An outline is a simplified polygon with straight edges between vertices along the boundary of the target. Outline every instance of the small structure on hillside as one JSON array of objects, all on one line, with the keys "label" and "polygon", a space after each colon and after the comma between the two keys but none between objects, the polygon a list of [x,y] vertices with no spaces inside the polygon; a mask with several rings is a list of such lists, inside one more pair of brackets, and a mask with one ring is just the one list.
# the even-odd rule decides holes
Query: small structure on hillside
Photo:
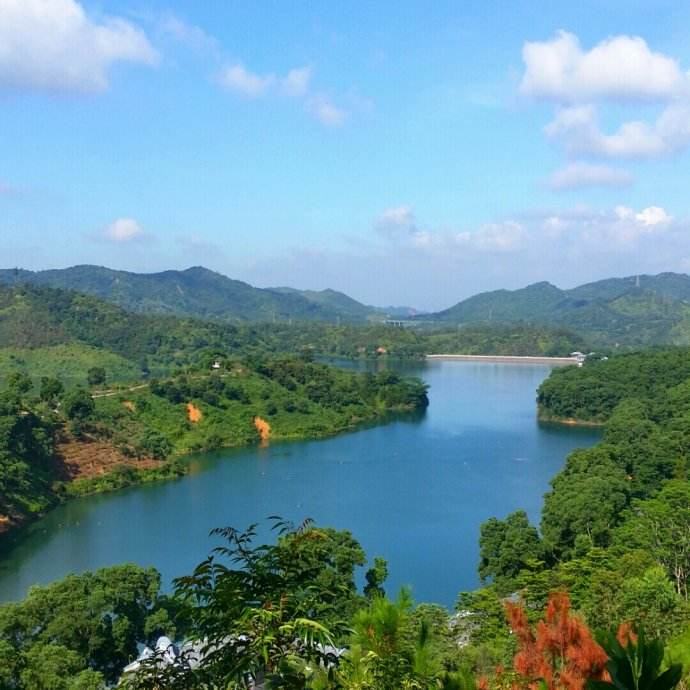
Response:
[{"label": "small structure on hillside", "polygon": [[581,366],[582,366],[585,361],[587,357],[584,353],[577,351],[570,353],[570,357],[575,359],[580,367]]},{"label": "small structure on hillside", "polygon": [[221,364],[217,359],[212,365],[212,370],[220,370],[221,368]]}]

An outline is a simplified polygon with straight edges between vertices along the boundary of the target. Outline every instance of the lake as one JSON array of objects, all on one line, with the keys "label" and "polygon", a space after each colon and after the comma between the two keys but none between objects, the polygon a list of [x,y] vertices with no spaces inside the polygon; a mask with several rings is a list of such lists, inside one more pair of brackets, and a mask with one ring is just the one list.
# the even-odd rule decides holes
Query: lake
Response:
[{"label": "lake", "polygon": [[596,430],[538,424],[536,419],[535,390],[551,369],[546,366],[441,361],[404,367],[405,372],[423,377],[430,386],[430,404],[426,413],[325,440],[284,443],[191,456],[191,474],[179,480],[142,486],[114,493],[75,500],[55,510],[23,532],[19,541],[0,558],[0,601],[22,598],[31,584],[49,582],[72,573],[127,561],[160,569],[167,587],[172,577],[189,573],[217,542],[207,536],[214,526],[245,526],[275,514],[299,522],[308,516],[323,525],[352,530],[372,562],[375,555],[388,559],[390,575],[386,588],[391,595],[403,584],[412,585],[415,600],[435,602],[452,607],[459,591],[477,587],[478,540],[480,523],[492,516],[502,517],[521,507],[538,522],[544,491],[572,449],[594,444],[601,434]]}]

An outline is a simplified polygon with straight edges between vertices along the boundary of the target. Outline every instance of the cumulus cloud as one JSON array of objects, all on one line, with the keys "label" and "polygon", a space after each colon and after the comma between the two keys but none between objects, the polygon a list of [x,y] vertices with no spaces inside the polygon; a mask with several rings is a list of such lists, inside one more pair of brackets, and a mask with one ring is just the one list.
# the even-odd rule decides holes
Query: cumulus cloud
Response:
[{"label": "cumulus cloud", "polygon": [[652,158],[684,150],[690,143],[690,106],[679,105],[671,106],[663,111],[655,123],[651,125],[641,121],[632,121],[624,123],[612,134],[605,134],[600,128],[597,111],[594,106],[586,105],[564,108],[558,111],[553,121],[548,124],[545,131],[548,137],[561,145],[571,155],[585,155],[615,158]]},{"label": "cumulus cloud", "polygon": [[374,226],[377,231],[385,236],[394,237],[401,235],[409,235],[418,232],[417,223],[414,212],[411,206],[407,205],[402,205],[389,208],[382,212],[375,221]]},{"label": "cumulus cloud", "polygon": [[455,243],[463,247],[469,247],[482,252],[513,252],[524,248],[528,238],[526,230],[522,224],[513,220],[508,220],[503,222],[487,224],[472,232],[460,232],[454,237]]},{"label": "cumulus cloud", "polygon": [[159,26],[160,33],[173,39],[179,43],[198,52],[210,51],[214,52],[218,51],[218,43],[216,39],[205,32],[201,27],[188,23],[173,15],[166,15],[161,20]]},{"label": "cumulus cloud", "polygon": [[309,67],[291,69],[281,81],[281,86],[287,95],[295,97],[302,97],[306,95],[309,89],[312,73],[312,69]]},{"label": "cumulus cloud", "polygon": [[615,207],[614,212],[617,218],[621,221],[629,221],[633,220],[642,225],[647,227],[661,225],[666,225],[674,219],[666,212],[664,208],[656,206],[648,207],[637,213],[632,208],[622,205]]},{"label": "cumulus cloud", "polygon": [[312,68],[307,66],[291,69],[283,78],[271,73],[261,74],[252,72],[240,63],[223,67],[217,80],[221,86],[238,95],[252,99],[281,95],[302,101],[306,111],[325,126],[334,127],[342,125],[346,120],[349,114],[346,110],[338,106],[325,93],[311,93]]},{"label": "cumulus cloud", "polygon": [[141,29],[120,18],[106,18],[99,22],[91,20],[76,0],[1,0],[0,5],[0,89],[87,93],[105,91],[109,84],[109,68],[120,61],[153,65],[158,64],[159,56]]},{"label": "cumulus cloud", "polygon": [[102,238],[110,242],[118,244],[124,244],[144,239],[147,235],[141,225],[135,220],[131,218],[119,218],[107,227],[102,234]]},{"label": "cumulus cloud", "polygon": [[348,112],[337,106],[326,96],[322,94],[318,94],[306,100],[306,110],[311,113],[323,124],[327,126],[334,127],[342,125],[348,117]]},{"label": "cumulus cloud", "polygon": [[620,205],[608,210],[592,210],[585,208],[577,208],[556,212],[536,212],[520,217],[484,224],[476,228],[459,231],[435,231],[421,227],[409,206],[402,206],[388,209],[375,220],[375,227],[383,231],[378,235],[394,246],[421,253],[460,255],[503,255],[526,252],[538,253],[550,245],[564,249],[575,246],[579,249],[587,247],[594,252],[632,249],[640,239],[654,235],[658,237],[678,228],[676,221],[662,206],[650,206],[637,211],[628,206]]},{"label": "cumulus cloud", "polygon": [[[582,48],[576,35],[560,30],[551,40],[525,43],[523,49],[524,70],[519,89],[522,94],[533,99],[551,101],[559,105],[554,118],[545,128],[546,135],[572,158],[646,159],[670,155],[685,150],[690,144],[690,76],[684,72],[674,58],[652,50],[640,36],[611,36],[587,51]],[[656,119],[649,120],[644,117],[624,121],[606,132],[599,123],[599,111],[610,103],[645,104],[661,104],[663,109]],[[557,174],[551,185],[555,189],[580,186],[618,186],[626,181],[609,174],[585,174],[584,168],[570,170],[564,177]]]},{"label": "cumulus cloud", "polygon": [[[369,233],[350,245],[348,249],[322,248],[301,249],[267,258],[258,257],[253,268],[235,271],[251,282],[267,284],[296,284],[309,275],[312,287],[330,287],[345,291],[368,304],[410,304],[416,307],[433,310],[445,308],[463,298],[485,290],[523,287],[529,283],[546,280],[567,287],[611,276],[686,270],[690,267],[689,221],[676,218],[658,205],[644,208],[616,207],[595,209],[578,206],[573,208],[530,211],[486,225],[458,230],[429,228],[415,217],[413,230],[393,234]],[[389,214],[392,219],[399,218],[404,227],[409,214],[401,211]],[[380,223],[383,213],[372,222]]]},{"label": "cumulus cloud", "polygon": [[688,80],[674,59],[650,49],[645,40],[639,37],[617,36],[608,38],[588,51],[584,52],[576,35],[560,30],[553,39],[542,42],[525,42],[523,49],[525,71],[520,84],[520,91],[527,96],[561,102],[581,102],[606,100],[665,101],[687,94]]},{"label": "cumulus cloud", "polygon": [[596,186],[621,187],[630,185],[633,180],[632,176],[629,172],[603,165],[595,165],[583,162],[574,162],[555,172],[550,176],[547,182],[548,186],[556,190],[564,190],[579,189]]},{"label": "cumulus cloud", "polygon": [[268,94],[276,83],[276,77],[272,74],[266,74],[262,75],[249,71],[241,64],[235,64],[224,68],[219,76],[219,82],[222,86],[239,95],[249,98],[258,98]]}]

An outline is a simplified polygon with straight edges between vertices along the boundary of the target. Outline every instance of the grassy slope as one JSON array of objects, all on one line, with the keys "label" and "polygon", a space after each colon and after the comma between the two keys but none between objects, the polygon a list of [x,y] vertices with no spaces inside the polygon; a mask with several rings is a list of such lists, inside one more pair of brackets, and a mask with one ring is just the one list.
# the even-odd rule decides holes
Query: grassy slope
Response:
[{"label": "grassy slope", "polygon": [[7,348],[0,349],[0,387],[10,374],[20,372],[29,375],[37,385],[42,377],[50,377],[59,376],[66,386],[86,385],[88,369],[96,366],[105,368],[108,376],[108,380],[114,382],[135,382],[141,375],[139,367],[129,360],[109,351],[80,343],[70,343],[31,349]]}]

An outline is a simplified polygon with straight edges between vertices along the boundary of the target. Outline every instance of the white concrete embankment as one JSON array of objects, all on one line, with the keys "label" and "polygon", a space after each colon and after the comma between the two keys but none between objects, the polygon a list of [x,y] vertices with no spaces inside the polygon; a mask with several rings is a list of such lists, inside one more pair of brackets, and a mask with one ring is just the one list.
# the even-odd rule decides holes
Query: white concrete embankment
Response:
[{"label": "white concrete embankment", "polygon": [[573,357],[520,356],[480,355],[445,354],[426,355],[426,359],[432,361],[466,361],[513,364],[531,364],[561,366],[577,365],[580,361]]}]

